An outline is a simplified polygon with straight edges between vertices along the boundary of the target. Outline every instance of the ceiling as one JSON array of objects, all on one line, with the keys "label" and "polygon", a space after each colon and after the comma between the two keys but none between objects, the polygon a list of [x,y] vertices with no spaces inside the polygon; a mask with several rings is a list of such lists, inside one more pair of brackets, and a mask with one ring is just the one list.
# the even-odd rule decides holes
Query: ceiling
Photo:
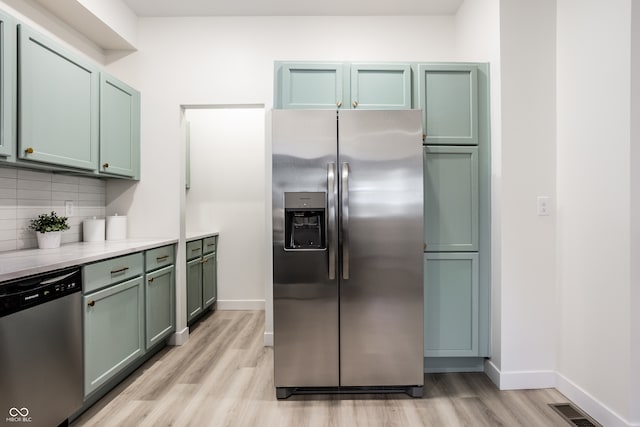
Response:
[{"label": "ceiling", "polygon": [[312,0],[162,0],[122,0],[140,17],[235,16],[378,16],[389,15],[393,16],[402,15],[454,15],[464,0]]}]

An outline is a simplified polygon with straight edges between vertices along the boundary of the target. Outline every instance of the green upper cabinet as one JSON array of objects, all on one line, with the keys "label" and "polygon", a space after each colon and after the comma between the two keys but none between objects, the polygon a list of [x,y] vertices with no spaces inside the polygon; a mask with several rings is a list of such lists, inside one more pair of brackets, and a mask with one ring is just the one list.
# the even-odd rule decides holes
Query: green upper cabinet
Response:
[{"label": "green upper cabinet", "polygon": [[95,171],[98,165],[98,111],[99,81],[98,70],[92,65],[43,36],[20,24],[18,28],[19,38],[18,52],[19,70],[19,132],[18,153],[19,159]]},{"label": "green upper cabinet", "polygon": [[430,252],[453,251],[478,251],[478,220],[479,216],[478,179],[478,147],[458,146],[424,146],[424,195],[425,235],[426,251]]},{"label": "green upper cabinet", "polygon": [[140,96],[138,91],[102,71],[100,78],[100,173],[135,178],[139,178],[140,128]]},{"label": "green upper cabinet", "polygon": [[426,135],[425,144],[468,145],[478,145],[478,99],[477,66],[471,65],[441,64],[420,64],[418,68],[417,91],[418,103],[423,112],[423,128]]},{"label": "green upper cabinet", "polygon": [[276,77],[281,80],[281,84],[276,86],[276,108],[291,109],[335,109],[343,107],[343,102],[348,99],[348,91],[345,84],[345,66],[341,63],[277,63]]},{"label": "green upper cabinet", "polygon": [[14,143],[15,134],[14,130],[15,122],[16,95],[15,91],[16,83],[16,28],[14,20],[9,16],[0,11],[0,123],[0,160],[6,160],[13,157]]},{"label": "green upper cabinet", "polygon": [[388,64],[354,63],[350,65],[351,86],[351,107],[355,109],[411,109],[412,105],[412,87],[411,68],[409,64]]}]

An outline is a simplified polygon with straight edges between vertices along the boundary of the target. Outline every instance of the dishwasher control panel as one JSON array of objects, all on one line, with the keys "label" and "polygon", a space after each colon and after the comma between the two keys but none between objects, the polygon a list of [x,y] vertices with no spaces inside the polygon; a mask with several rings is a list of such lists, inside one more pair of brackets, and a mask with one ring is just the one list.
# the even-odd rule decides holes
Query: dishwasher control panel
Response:
[{"label": "dishwasher control panel", "polygon": [[82,285],[80,268],[69,269],[56,271],[40,275],[23,278],[8,282],[0,283],[0,318],[21,310],[53,300],[72,293],[81,291]]}]

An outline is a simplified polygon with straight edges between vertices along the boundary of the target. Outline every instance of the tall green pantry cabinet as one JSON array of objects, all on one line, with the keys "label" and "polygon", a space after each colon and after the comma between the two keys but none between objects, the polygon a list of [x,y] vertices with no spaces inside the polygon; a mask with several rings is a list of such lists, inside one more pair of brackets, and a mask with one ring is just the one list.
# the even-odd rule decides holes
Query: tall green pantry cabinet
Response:
[{"label": "tall green pantry cabinet", "polygon": [[421,109],[423,120],[425,247],[424,251],[425,287],[424,343],[425,371],[482,371],[485,357],[490,356],[490,157],[488,64],[474,63],[361,63],[275,62],[274,108],[357,109]]}]

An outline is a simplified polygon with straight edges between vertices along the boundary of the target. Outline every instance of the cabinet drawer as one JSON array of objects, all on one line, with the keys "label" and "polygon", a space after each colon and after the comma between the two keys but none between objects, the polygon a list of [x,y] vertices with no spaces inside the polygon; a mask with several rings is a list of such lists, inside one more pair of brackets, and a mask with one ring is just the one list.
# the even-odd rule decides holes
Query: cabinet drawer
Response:
[{"label": "cabinet drawer", "polygon": [[187,244],[186,251],[187,249],[186,258],[188,260],[193,259],[201,256],[202,254],[202,240],[196,240],[194,241],[188,242]]},{"label": "cabinet drawer", "polygon": [[83,288],[85,294],[94,290],[113,284],[117,283],[142,274],[143,272],[143,254],[140,252],[133,254],[110,259],[92,264],[87,265],[83,267]]},{"label": "cabinet drawer", "polygon": [[148,272],[169,265],[174,264],[174,245],[168,245],[150,250],[145,251],[145,270]]},{"label": "cabinet drawer", "polygon": [[213,237],[208,237],[204,239],[203,240],[203,253],[208,254],[206,253],[211,253],[216,251],[217,241],[217,237],[215,236],[211,236]]}]

